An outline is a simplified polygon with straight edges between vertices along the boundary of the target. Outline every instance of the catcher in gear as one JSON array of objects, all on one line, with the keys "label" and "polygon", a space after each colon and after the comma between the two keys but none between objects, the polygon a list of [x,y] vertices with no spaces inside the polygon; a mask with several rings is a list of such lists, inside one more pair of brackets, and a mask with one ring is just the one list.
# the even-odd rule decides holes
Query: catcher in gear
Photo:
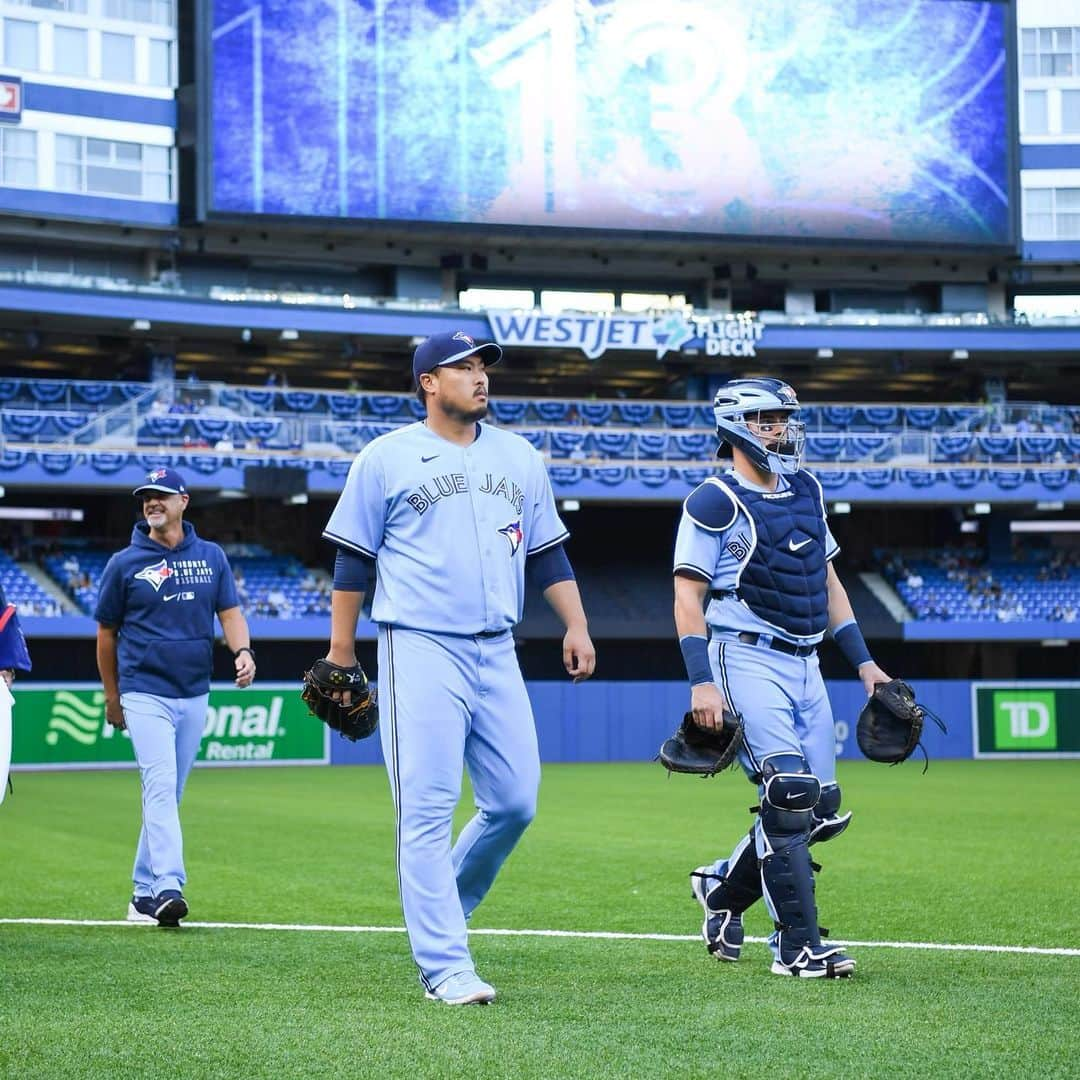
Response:
[{"label": "catcher in gear", "polygon": [[810,844],[836,838],[849,824],[851,813],[840,814],[841,792],[836,780],[834,723],[817,658],[817,647],[828,631],[857,673],[868,695],[890,677],[873,661],[857,625],[848,596],[831,563],[840,549],[828,526],[821,485],[802,467],[805,434],[795,390],[778,379],[737,379],[719,388],[713,403],[721,457],[731,456],[731,469],[700,484],[686,499],[676,539],[674,567],[675,621],[691,687],[690,715],[698,727],[713,733],[723,728],[725,713],[742,715],[745,739],[737,758],[760,796],[754,823],[728,856],[691,872],[691,891],[704,910],[702,933],[710,953],[720,960],[737,961],[743,940],[742,913],[763,896],[776,928],[770,939],[773,974],[806,978],[846,977],[854,971],[855,961],[821,941]]},{"label": "catcher in gear", "polygon": [[378,715],[376,697],[361,666],[343,667],[318,658],[304,674],[304,683],[301,695],[310,712],[342,736],[352,741],[368,737],[377,729]]},{"label": "catcher in gear", "polygon": [[928,756],[921,742],[925,719],[930,718],[943,733],[948,730],[940,717],[917,703],[913,689],[899,678],[889,682],[876,685],[871,696],[860,712],[856,728],[857,741],[861,751],[868,759],[895,765],[907,759],[917,747],[922,749],[925,761],[924,774],[928,765]]},{"label": "catcher in gear", "polygon": [[658,756],[663,766],[670,772],[686,773],[708,777],[731,766],[735,761],[737,754],[743,743],[743,722],[741,717],[725,711],[722,718],[722,726],[715,730],[706,730],[699,727],[694,721],[692,713],[686,712],[676,732],[662,744]]}]

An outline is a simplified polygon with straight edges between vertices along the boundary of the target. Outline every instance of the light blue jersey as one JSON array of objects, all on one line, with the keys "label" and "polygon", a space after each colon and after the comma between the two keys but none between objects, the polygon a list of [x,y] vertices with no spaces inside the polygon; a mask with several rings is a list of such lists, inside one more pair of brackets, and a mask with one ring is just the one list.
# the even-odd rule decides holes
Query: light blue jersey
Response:
[{"label": "light blue jersey", "polygon": [[[790,491],[791,485],[783,475],[779,476],[776,493],[760,488],[729,470],[721,477],[713,477],[704,482],[723,492],[722,503],[725,511],[717,519],[706,522],[695,518],[685,504],[675,543],[674,572],[684,571],[710,583],[710,593],[735,593],[758,540],[752,516],[740,500],[738,492],[740,487],[775,495]],[[825,634],[793,635],[760,617],[741,599],[731,595],[724,598],[710,598],[705,612],[707,624],[715,630],[742,631],[778,636],[798,644],[818,644]],[[829,562],[839,553],[840,547],[825,523],[824,558]],[[823,497],[820,503],[822,519],[826,517]],[[820,485],[811,477],[819,493]]]},{"label": "light blue jersey", "polygon": [[378,575],[371,616],[378,624],[465,635],[509,629],[522,619],[526,558],[563,542],[569,535],[558,514],[542,456],[521,436],[487,425],[477,425],[477,439],[466,448],[446,441],[419,421],[377,438],[365,447],[351,467],[344,489],[322,535],[337,546],[377,559]]},{"label": "light blue jersey", "polygon": [[[405,922],[420,977],[429,993],[454,976],[476,977],[467,939],[467,922],[535,812],[541,767],[532,711],[510,631],[522,616],[526,558],[562,543],[569,535],[558,515],[543,458],[522,436],[477,423],[475,441],[463,448],[417,422],[375,439],[358,455],[323,535],[338,547],[376,559],[377,577],[371,616],[379,625],[378,660],[380,735],[397,816],[397,870]],[[463,762],[471,777],[477,813],[453,841],[451,820],[461,792]]]}]

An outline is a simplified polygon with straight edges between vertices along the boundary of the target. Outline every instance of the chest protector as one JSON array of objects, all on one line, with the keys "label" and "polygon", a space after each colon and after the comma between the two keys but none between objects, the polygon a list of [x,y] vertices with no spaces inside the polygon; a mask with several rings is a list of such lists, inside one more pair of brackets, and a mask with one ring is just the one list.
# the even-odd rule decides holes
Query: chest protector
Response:
[{"label": "chest protector", "polygon": [[826,527],[817,484],[802,471],[789,477],[790,489],[782,493],[762,493],[732,483],[731,486],[753,519],[757,534],[757,542],[743,571],[736,594],[757,616],[795,636],[810,636],[824,632],[828,624],[827,563],[825,555]]}]

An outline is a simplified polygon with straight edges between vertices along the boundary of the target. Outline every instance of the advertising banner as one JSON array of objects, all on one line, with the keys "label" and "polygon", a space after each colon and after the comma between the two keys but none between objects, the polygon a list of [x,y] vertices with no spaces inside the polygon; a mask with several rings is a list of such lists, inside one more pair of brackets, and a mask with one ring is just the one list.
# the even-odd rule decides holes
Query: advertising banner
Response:
[{"label": "advertising banner", "polygon": [[1080,758],[1080,682],[1061,683],[1031,682],[1027,683],[973,683],[972,688],[972,720],[974,753],[976,758]]},{"label": "advertising banner", "polygon": [[[327,728],[306,710],[295,683],[270,683],[239,691],[230,684],[215,684],[211,689],[202,742],[196,763],[210,765],[242,765],[328,764]],[[104,697],[99,684],[73,683],[46,688],[27,686],[16,689],[12,731],[12,770],[134,767],[134,756],[128,732],[116,730],[105,721]]]}]

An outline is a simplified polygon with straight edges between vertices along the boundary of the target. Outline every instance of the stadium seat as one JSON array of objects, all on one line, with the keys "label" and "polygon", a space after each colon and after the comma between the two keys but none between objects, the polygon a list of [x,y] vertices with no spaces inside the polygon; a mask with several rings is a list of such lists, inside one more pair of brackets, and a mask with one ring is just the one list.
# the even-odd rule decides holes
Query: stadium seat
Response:
[{"label": "stadium seat", "polygon": [[939,407],[931,406],[908,406],[904,411],[904,421],[906,425],[921,430],[933,430],[938,424],[942,411]]},{"label": "stadium seat", "polygon": [[578,404],[578,412],[585,423],[595,426],[602,426],[610,420],[613,410],[613,405],[607,402],[583,401]]},{"label": "stadium seat", "polygon": [[814,433],[806,436],[806,453],[808,461],[834,461],[839,459],[844,448],[844,440],[838,435]]},{"label": "stadium seat", "polygon": [[570,412],[570,402],[555,400],[539,400],[534,403],[534,408],[539,418],[545,423],[558,424],[567,420]]},{"label": "stadium seat", "polygon": [[619,430],[593,432],[590,437],[590,447],[598,456],[619,458],[624,457],[634,457],[635,435],[632,431]]},{"label": "stadium seat", "polygon": [[855,414],[855,410],[852,406],[836,405],[825,405],[822,410],[822,417],[824,425],[829,428],[844,431],[849,429]]},{"label": "stadium seat", "polygon": [[303,413],[310,413],[325,405],[324,396],[320,393],[296,390],[288,390],[281,395],[282,404],[288,411]]},{"label": "stadium seat", "polygon": [[629,474],[629,466],[594,466],[590,468],[590,476],[599,482],[609,486],[615,486],[625,482]]},{"label": "stadium seat", "polygon": [[930,461],[960,462],[971,459],[974,437],[970,432],[966,433],[936,433],[930,436]]},{"label": "stadium seat", "polygon": [[494,399],[490,404],[491,413],[500,424],[513,424],[522,422],[526,416],[530,402],[518,400],[506,400]]},{"label": "stadium seat", "polygon": [[339,393],[335,394],[328,394],[326,400],[331,413],[336,419],[346,420],[357,416],[361,410],[362,404],[362,399],[360,395],[353,393]]},{"label": "stadium seat", "polygon": [[670,448],[673,457],[679,459],[699,460],[711,456],[716,444],[715,438],[712,434],[703,432],[676,432],[670,436]]},{"label": "stadium seat", "polygon": [[1010,435],[986,433],[978,433],[976,440],[980,453],[989,461],[994,462],[1015,461],[1018,457],[1018,449],[1016,437]]},{"label": "stadium seat", "polygon": [[690,426],[694,423],[697,413],[697,405],[685,404],[670,404],[666,403],[660,405],[661,421],[666,427],[679,428]]},{"label": "stadium seat", "polygon": [[655,411],[654,404],[646,402],[617,402],[615,408],[621,423],[637,426],[644,425],[652,421]]},{"label": "stadium seat", "polygon": [[29,384],[31,394],[34,400],[42,404],[55,403],[61,400],[66,396],[70,384],[66,381],[33,380]]},{"label": "stadium seat", "polygon": [[562,458],[569,457],[577,453],[583,453],[586,437],[586,433],[580,430],[570,429],[551,429],[550,442],[551,454],[553,458]]},{"label": "stadium seat", "polygon": [[668,451],[668,437],[667,433],[638,432],[636,442],[638,456],[642,458],[662,458],[666,456]]},{"label": "stadium seat", "polygon": [[666,484],[669,480],[671,471],[669,468],[661,467],[638,466],[634,471],[635,476],[645,485],[651,487],[658,487]]},{"label": "stadium seat", "polygon": [[962,489],[968,489],[985,480],[985,470],[977,468],[953,468],[948,470],[948,478],[955,487]]},{"label": "stadium seat", "polygon": [[900,410],[894,406],[872,406],[868,405],[858,408],[856,418],[874,430],[885,431],[899,430]]},{"label": "stadium seat", "polygon": [[383,420],[398,416],[401,412],[405,403],[404,399],[398,395],[370,394],[363,398],[366,413]]},{"label": "stadium seat", "polygon": [[273,390],[268,390],[253,388],[244,388],[241,392],[243,401],[254,407],[265,410],[269,410],[273,408],[276,396]]}]

